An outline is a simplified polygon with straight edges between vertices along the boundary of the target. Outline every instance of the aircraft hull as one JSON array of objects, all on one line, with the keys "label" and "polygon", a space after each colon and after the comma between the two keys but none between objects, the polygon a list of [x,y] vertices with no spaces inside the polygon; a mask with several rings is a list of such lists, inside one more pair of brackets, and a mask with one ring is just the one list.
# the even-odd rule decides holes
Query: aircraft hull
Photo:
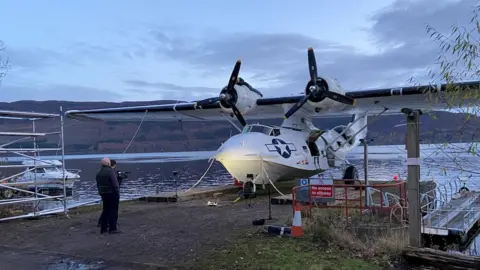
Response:
[{"label": "aircraft hull", "polygon": [[292,167],[279,163],[271,161],[264,161],[257,159],[253,159],[249,160],[226,160],[220,161],[227,171],[236,179],[241,182],[248,182],[253,180],[253,184],[268,184],[270,181],[274,183],[276,182],[287,181],[302,178],[307,178],[322,172],[324,170],[309,170]]}]

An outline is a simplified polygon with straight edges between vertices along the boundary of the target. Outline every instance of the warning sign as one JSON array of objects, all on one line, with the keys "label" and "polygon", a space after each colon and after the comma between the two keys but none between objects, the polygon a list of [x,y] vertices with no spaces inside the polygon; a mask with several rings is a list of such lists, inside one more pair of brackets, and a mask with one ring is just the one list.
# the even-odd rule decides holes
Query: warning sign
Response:
[{"label": "warning sign", "polygon": [[314,198],[334,198],[334,191],[333,186],[311,186],[310,189],[311,197]]}]

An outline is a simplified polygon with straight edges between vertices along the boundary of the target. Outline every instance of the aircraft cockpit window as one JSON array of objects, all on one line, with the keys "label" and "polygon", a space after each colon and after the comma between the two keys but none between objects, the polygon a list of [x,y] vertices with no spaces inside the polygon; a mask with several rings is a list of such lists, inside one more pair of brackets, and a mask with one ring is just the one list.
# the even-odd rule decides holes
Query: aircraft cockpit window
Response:
[{"label": "aircraft cockpit window", "polygon": [[280,134],[280,130],[278,129],[273,129],[272,134],[270,135],[275,136],[279,136]]},{"label": "aircraft cockpit window", "polygon": [[250,126],[249,126],[244,129],[244,133],[251,132],[253,132],[262,133],[266,135],[270,135],[272,131],[272,128],[267,126],[257,125],[252,125]]}]

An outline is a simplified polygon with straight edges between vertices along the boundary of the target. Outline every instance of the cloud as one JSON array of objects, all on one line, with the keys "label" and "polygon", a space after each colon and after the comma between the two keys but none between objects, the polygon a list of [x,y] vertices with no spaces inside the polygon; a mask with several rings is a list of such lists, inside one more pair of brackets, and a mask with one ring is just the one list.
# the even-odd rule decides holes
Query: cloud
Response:
[{"label": "cloud", "polygon": [[60,63],[64,63],[67,59],[64,55],[58,52],[53,51],[39,48],[15,48],[7,47],[4,52],[6,58],[7,56],[13,68],[26,69],[40,69],[44,68]]},{"label": "cloud", "polygon": [[117,61],[117,52],[111,48],[83,42],[78,42],[68,47],[64,53],[65,58],[73,60],[77,64],[82,64],[92,62],[108,62],[113,63]]},{"label": "cloud", "polygon": [[372,32],[377,43],[385,45],[389,45],[415,41],[424,41],[429,40],[425,31],[428,24],[442,31],[447,31],[452,24],[456,24],[465,25],[470,21],[472,13],[476,4],[476,0],[468,0],[454,1],[450,0],[444,1],[436,1],[434,5],[429,0],[411,1],[400,0],[387,7],[371,17],[373,23]]},{"label": "cloud", "polygon": [[24,86],[19,86],[3,85],[0,88],[0,102],[11,102],[19,100],[36,100],[40,101],[51,100],[65,100],[88,101],[118,101],[122,100],[122,95],[109,91],[90,87],[70,85],[58,85],[40,86],[36,88]]},{"label": "cloud", "polygon": [[[368,52],[358,49],[353,39],[351,44],[340,44],[324,39],[293,33],[231,32],[227,33],[212,29],[196,32],[186,26],[174,28],[164,28],[142,25],[141,29],[121,32],[122,40],[109,40],[101,45],[83,42],[77,42],[58,50],[47,48],[8,48],[5,52],[11,61],[12,69],[0,90],[0,100],[35,99],[103,100],[161,98],[191,100],[215,96],[225,84],[237,59],[243,60],[240,76],[267,96],[276,96],[303,92],[308,79],[307,48],[314,47],[320,75],[336,78],[347,91],[369,88],[406,85],[411,77],[422,83],[429,81],[428,68],[434,67],[440,48],[427,34],[425,25],[430,24],[442,33],[448,33],[452,24],[468,24],[476,0],[448,0],[432,2],[428,0],[398,0],[391,5],[378,11],[369,18],[372,26],[365,30],[374,48]],[[47,85],[35,90],[29,85]],[[70,85],[78,85],[88,82],[91,87]],[[25,79],[35,82],[27,85]],[[57,85],[61,82],[68,85]]]},{"label": "cloud", "polygon": [[140,80],[125,80],[124,82],[129,85],[134,87],[140,93],[145,93],[159,92],[163,94],[167,94],[171,97],[175,99],[187,97],[191,97],[212,96],[218,95],[219,89],[210,87],[182,86],[174,84],[162,82],[148,82]]},{"label": "cloud", "polygon": [[372,26],[367,32],[379,50],[367,54],[356,49],[355,44],[343,45],[298,34],[238,33],[222,34],[212,33],[202,38],[186,37],[152,30],[151,35],[154,40],[155,51],[158,55],[186,63],[199,70],[218,69],[230,70],[237,59],[241,57],[243,66],[241,74],[247,72],[248,77],[243,77],[256,87],[256,83],[276,80],[276,86],[266,89],[267,93],[283,94],[302,91],[308,79],[307,58],[307,48],[311,46],[315,49],[319,73],[336,78],[349,90],[394,85],[405,85],[412,76],[422,80],[427,80],[428,68],[434,66],[440,47],[426,34],[426,25],[430,24],[441,32],[447,33],[451,25],[456,23],[465,24],[470,20],[475,1],[447,1],[433,5],[428,0],[406,1],[400,0],[373,15],[370,19]]},{"label": "cloud", "polygon": [[112,63],[116,62],[115,52],[109,48],[80,42],[71,45],[63,50],[59,51],[55,50],[35,47],[11,47],[7,46],[3,52],[4,56],[8,58],[13,69],[21,71],[27,71],[37,73],[41,73],[45,68],[56,67],[63,65],[72,66],[82,66],[93,62],[98,63],[104,61]]}]

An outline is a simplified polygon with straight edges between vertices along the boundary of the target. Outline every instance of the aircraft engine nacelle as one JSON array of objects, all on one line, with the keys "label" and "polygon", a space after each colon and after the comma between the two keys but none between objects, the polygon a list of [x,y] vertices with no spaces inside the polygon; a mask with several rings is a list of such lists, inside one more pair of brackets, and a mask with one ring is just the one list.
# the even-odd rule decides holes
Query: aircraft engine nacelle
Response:
[{"label": "aircraft engine nacelle", "polygon": [[[255,109],[257,105],[257,100],[262,97],[262,94],[257,90],[248,85],[242,85],[236,84],[234,87],[235,91],[228,94],[229,95],[228,100],[236,106],[243,116],[249,112]],[[226,112],[233,113],[231,106],[224,99],[220,99],[220,104],[221,108]],[[220,96],[225,95],[227,90],[226,91],[226,87],[220,92]]]},{"label": "aircraft engine nacelle", "polygon": [[[343,95],[346,93],[339,84],[334,80],[330,78],[326,77],[318,77],[318,82],[322,89],[317,94],[313,95],[309,98],[307,102],[313,107],[321,109],[326,110],[334,108],[343,108],[344,104],[337,102],[322,95],[321,91],[328,91],[338,93]],[[310,87],[312,86],[312,82],[310,80],[305,89],[305,94],[307,95],[311,92]]]}]

